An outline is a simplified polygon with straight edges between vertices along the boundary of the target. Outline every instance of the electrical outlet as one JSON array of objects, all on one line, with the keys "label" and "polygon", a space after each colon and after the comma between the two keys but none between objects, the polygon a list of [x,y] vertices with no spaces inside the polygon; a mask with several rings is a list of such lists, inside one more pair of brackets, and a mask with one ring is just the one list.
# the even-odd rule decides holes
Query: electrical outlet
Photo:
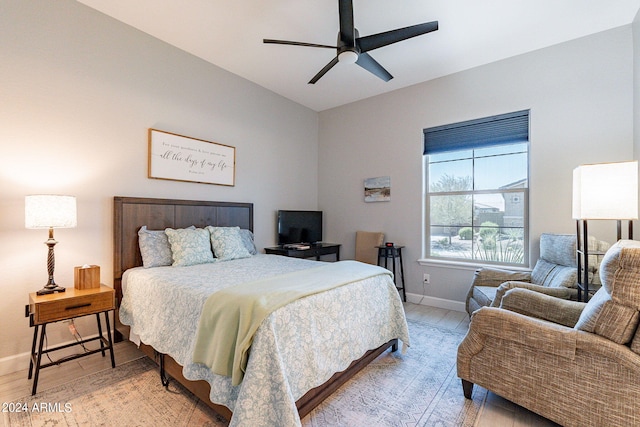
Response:
[{"label": "electrical outlet", "polygon": [[423,276],[423,284],[429,284],[430,282],[430,274],[424,273]]}]

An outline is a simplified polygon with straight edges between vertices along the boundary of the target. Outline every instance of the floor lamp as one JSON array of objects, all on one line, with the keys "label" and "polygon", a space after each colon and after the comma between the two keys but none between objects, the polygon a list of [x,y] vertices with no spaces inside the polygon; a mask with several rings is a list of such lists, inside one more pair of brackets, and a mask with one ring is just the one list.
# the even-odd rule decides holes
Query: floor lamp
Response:
[{"label": "floor lamp", "polygon": [[[582,165],[573,170],[573,217],[576,221],[578,277],[578,300],[586,302],[589,298],[589,275],[588,220],[617,220],[617,240],[622,239],[622,220],[628,220],[628,238],[633,239],[633,220],[638,218],[638,162],[634,161]],[[599,252],[591,255],[601,255]]]},{"label": "floor lamp", "polygon": [[76,227],[77,223],[77,219],[76,198],[72,196],[48,195],[30,195],[25,197],[25,228],[44,228],[49,230],[49,238],[45,243],[48,247],[47,267],[48,275],[48,280],[45,286],[36,293],[39,295],[49,294],[57,292],[65,292],[65,288],[57,285],[54,279],[55,258],[54,253],[54,247],[57,242],[54,238],[54,228],[67,228]]}]

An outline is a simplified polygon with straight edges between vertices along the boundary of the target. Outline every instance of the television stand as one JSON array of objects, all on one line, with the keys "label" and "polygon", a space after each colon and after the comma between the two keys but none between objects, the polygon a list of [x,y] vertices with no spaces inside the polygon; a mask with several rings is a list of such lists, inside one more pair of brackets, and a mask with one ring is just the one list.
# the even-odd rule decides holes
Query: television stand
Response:
[{"label": "television stand", "polygon": [[318,244],[308,245],[310,247],[306,249],[289,248],[284,245],[265,248],[265,253],[268,254],[280,255],[298,258],[311,258],[315,257],[318,262],[323,255],[335,255],[335,260],[339,262],[340,258],[339,253],[341,244],[329,243],[316,243]]}]

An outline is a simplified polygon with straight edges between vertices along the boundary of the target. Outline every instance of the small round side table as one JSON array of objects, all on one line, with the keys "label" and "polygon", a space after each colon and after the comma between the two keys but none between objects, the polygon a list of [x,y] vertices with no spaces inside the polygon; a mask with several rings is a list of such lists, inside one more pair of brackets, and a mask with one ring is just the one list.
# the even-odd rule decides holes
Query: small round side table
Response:
[{"label": "small round side table", "polygon": [[[406,302],[406,297],[403,265],[402,256],[402,250],[405,246],[376,246],[378,249],[378,266],[382,266],[387,269],[389,258],[392,264],[392,271],[398,292],[402,291],[403,301]],[[401,286],[398,285],[398,281],[396,273],[396,264],[399,263],[400,271],[400,282]],[[382,264],[382,260],[384,260],[384,265]]]}]

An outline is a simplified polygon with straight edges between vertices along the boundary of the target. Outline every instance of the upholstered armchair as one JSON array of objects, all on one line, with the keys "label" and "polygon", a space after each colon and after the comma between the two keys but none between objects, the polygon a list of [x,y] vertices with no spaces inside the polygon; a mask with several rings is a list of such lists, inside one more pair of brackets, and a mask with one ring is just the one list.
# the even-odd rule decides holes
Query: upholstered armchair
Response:
[{"label": "upholstered armchair", "polygon": [[620,241],[611,247],[604,256],[600,268],[601,287],[588,303],[565,300],[522,288],[510,289],[502,299],[500,307],[484,307],[473,313],[468,333],[458,348],[457,371],[462,381],[464,396],[470,399],[475,383],[511,401],[564,426],[623,426],[640,425],[640,331],[638,327],[640,316],[640,241]]},{"label": "upholstered armchair", "polygon": [[540,255],[532,272],[521,272],[492,268],[482,268],[476,271],[473,281],[466,300],[466,310],[470,316],[473,311],[484,306],[499,306],[502,297],[507,290],[517,287],[529,289],[564,299],[577,299],[576,235],[543,233],[540,237]]}]

